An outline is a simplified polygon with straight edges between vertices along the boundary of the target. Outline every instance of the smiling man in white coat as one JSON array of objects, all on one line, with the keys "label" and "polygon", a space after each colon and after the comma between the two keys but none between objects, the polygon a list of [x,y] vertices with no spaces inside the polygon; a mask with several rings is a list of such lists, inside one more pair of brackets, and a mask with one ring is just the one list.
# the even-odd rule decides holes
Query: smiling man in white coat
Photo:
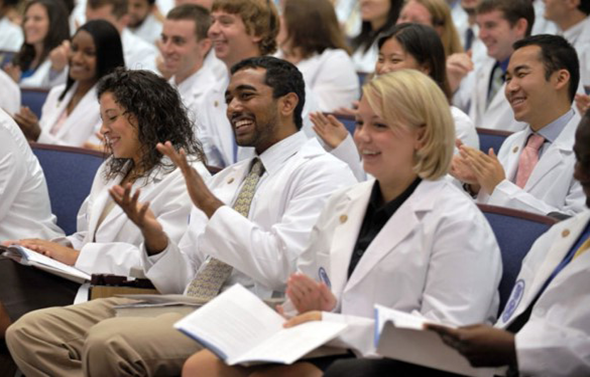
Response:
[{"label": "smiling man in white coat", "polygon": [[176,87],[180,94],[185,107],[189,110],[189,117],[194,122],[199,111],[198,106],[199,100],[210,88],[216,84],[216,78],[210,66],[204,63],[205,59],[211,48],[211,40],[206,36],[211,23],[209,11],[205,8],[194,4],[184,4],[174,8],[168,13],[164,22],[159,48],[163,59],[161,69],[172,76],[169,81],[172,86]]},{"label": "smiling man in white coat", "polygon": [[[524,260],[508,303],[494,328],[482,324],[454,330],[436,328],[446,341],[461,352],[476,366],[500,366],[509,365],[512,370],[528,376],[590,376],[590,296],[587,289],[590,284],[590,210],[586,210],[576,216],[554,226],[536,241]],[[590,206],[590,114],[587,113],[580,123],[575,138],[574,152],[577,160],[574,176],[582,185],[586,201],[586,206]]]},{"label": "smiling man in white coat", "polygon": [[573,150],[574,134],[580,118],[571,107],[579,81],[579,65],[575,49],[562,37],[547,35],[529,37],[514,44],[515,51],[508,66],[505,93],[517,120],[529,123],[525,130],[514,134],[505,140],[497,156],[491,151],[487,154],[465,146],[460,147],[460,155],[453,159],[451,174],[466,184],[465,188],[477,197],[478,202],[513,208],[546,215],[551,212],[559,212],[571,215],[581,212],[584,208],[584,196],[580,184],[572,177],[575,161]]},{"label": "smiling man in white coat", "polygon": [[531,34],[532,27],[535,19],[533,6],[529,0],[483,0],[477,9],[476,21],[479,27],[479,39],[486,45],[488,57],[480,62],[478,67],[463,80],[459,89],[453,99],[453,103],[464,111],[470,116],[476,127],[512,131],[519,131],[525,128],[525,124],[515,120],[512,109],[503,94],[505,86],[504,77],[510,57],[513,52],[513,43]]},{"label": "smiling man in white coat", "polygon": [[[315,139],[308,140],[302,132],[302,110],[305,97],[302,75],[293,64],[271,57],[261,57],[245,60],[232,68],[232,78],[225,95],[230,119],[238,145],[255,147],[256,157],[233,165],[215,175],[207,187],[200,177],[168,143],[159,146],[159,150],[169,156],[183,171],[194,207],[190,217],[189,229],[178,244],[170,240],[153,216],[142,216],[133,202],[124,205],[130,218],[141,228],[145,241],[144,266],[147,275],[162,293],[181,293],[202,298],[212,298],[219,291],[239,282],[262,298],[280,297],[284,291],[286,278],[295,270],[295,263],[308,241],[312,229],[326,200],[336,190],[354,184],[356,180],[346,164],[327,153]],[[78,376],[82,373],[93,376],[146,376],[179,375],[184,361],[202,347],[172,328],[172,324],[183,316],[178,313],[169,313],[153,318],[114,318],[113,305],[129,302],[121,298],[91,301],[91,302],[66,308],[57,308],[29,313],[10,327],[7,334],[7,342],[18,366],[28,375]],[[209,266],[217,266],[226,273],[213,289],[204,289],[202,282],[208,275]],[[44,349],[30,350],[40,345]],[[72,357],[72,346],[77,356]]]}]

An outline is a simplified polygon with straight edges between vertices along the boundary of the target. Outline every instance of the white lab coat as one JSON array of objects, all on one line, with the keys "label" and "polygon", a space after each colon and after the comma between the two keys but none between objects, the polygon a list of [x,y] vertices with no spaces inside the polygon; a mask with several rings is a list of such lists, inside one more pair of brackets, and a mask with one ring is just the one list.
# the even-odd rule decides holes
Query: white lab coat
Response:
[{"label": "white lab coat", "polygon": [[[283,293],[288,276],[295,271],[296,261],[308,242],[311,229],[326,201],[334,191],[355,184],[356,180],[345,164],[326,153],[315,139],[307,140],[304,134],[300,132],[272,146],[260,156],[266,171],[259,181],[247,219],[228,206],[220,207],[211,218],[207,219],[203,213],[195,208],[191,214],[191,223],[186,235],[177,246],[172,243],[161,255],[143,259],[147,275],[162,293],[181,293],[209,254],[235,267],[230,278],[226,283],[226,288],[238,282],[263,298],[270,298],[274,292]],[[252,160],[237,163],[218,173],[208,183],[215,196],[228,205],[235,201]]]},{"label": "white lab coat", "polygon": [[573,178],[574,167],[576,162],[573,150],[576,129],[581,118],[576,113],[557,138],[543,153],[523,189],[514,183],[520,155],[530,133],[528,129],[514,134],[506,139],[499,151],[498,158],[504,169],[507,178],[498,184],[490,196],[481,189],[477,202],[499,206],[508,207],[544,215],[555,211],[571,215],[584,211],[586,199],[580,183]]},{"label": "white lab coat", "polygon": [[60,72],[54,73],[52,76],[51,71],[51,61],[47,58],[44,62],[40,64],[32,75],[26,78],[21,79],[19,84],[21,88],[43,88],[47,89],[55,87],[57,85],[65,84],[67,77],[67,69],[64,69]]},{"label": "white lab coat", "polygon": [[5,16],[0,16],[0,50],[7,51],[11,51],[15,52],[19,51],[24,41],[24,37],[22,29],[20,26],[13,23]]},{"label": "white lab coat", "polygon": [[[353,139],[352,135],[348,135],[336,148],[332,149],[326,146],[327,150],[336,157],[347,163],[359,181],[363,181],[368,178],[363,168],[361,159]],[[475,149],[479,149],[479,139],[472,121],[466,114],[455,106],[450,107],[455,126],[456,138],[460,139],[464,144]]]},{"label": "white lab coat", "polygon": [[580,66],[580,79],[582,85],[590,86],[590,16],[579,23],[562,33],[565,39],[573,45],[578,55]]},{"label": "white lab coat", "polygon": [[360,86],[353,62],[347,52],[341,49],[327,49],[321,54],[316,54],[307,59],[303,60],[296,64],[303,76],[307,86],[314,95],[316,99],[319,111],[326,112],[332,112],[339,108],[343,107],[347,108],[351,107],[352,102],[358,100],[360,96]]},{"label": "white lab coat", "polygon": [[91,88],[68,116],[57,133],[53,136],[50,132],[66,109],[77,87],[77,82],[66,94],[63,100],[59,102],[59,97],[65,88],[65,84],[54,87],[49,93],[45,102],[42,108],[42,114],[39,123],[41,129],[41,133],[37,141],[42,143],[75,146],[80,148],[87,141],[95,143],[100,143],[95,133],[100,131],[102,122],[100,116],[100,110],[96,92],[96,85]]},{"label": "white lab coat", "polygon": [[216,85],[216,79],[212,71],[209,66],[203,65],[199,70],[177,85],[174,75],[169,81],[172,86],[177,88],[183,103],[189,113],[189,117],[193,123],[196,122],[197,114],[201,111],[198,106],[199,102],[204,95],[210,89]]},{"label": "white lab coat", "polygon": [[493,58],[488,57],[485,61],[482,61],[479,67],[468,75],[462,82],[460,87],[453,99],[453,104],[466,112],[473,121],[475,127],[502,130],[516,132],[526,128],[526,123],[516,121],[511,107],[504,94],[505,84],[497,91],[488,108],[487,103],[488,88],[490,78],[495,62]]},{"label": "white lab coat", "polygon": [[[72,247],[80,252],[75,267],[90,274],[95,273],[109,273],[127,276],[131,267],[141,266],[140,254],[142,251],[139,247],[143,240],[142,232],[125,214],[121,208],[115,205],[99,226],[98,222],[110,198],[108,190],[122,181],[122,175],[107,181],[103,177],[106,161],[98,170],[89,195],[83,203],[78,213],[77,232],[67,238],[54,240]],[[151,182],[145,178],[137,180],[132,187],[133,193],[140,187],[139,203],[149,201],[151,209],[171,240],[178,241],[185,232],[188,224],[188,217],[192,206],[182,174],[178,168],[167,174],[161,171],[154,172]],[[193,165],[204,178],[208,180],[209,174],[202,162],[195,162]]]},{"label": "white lab coat", "polygon": [[333,344],[339,346],[352,348],[364,355],[374,352],[373,331],[374,304],[379,304],[399,310],[422,315],[427,318],[463,325],[494,320],[497,313],[499,300],[497,290],[502,270],[500,252],[491,228],[475,204],[445,179],[434,181],[422,181],[413,193],[389,220],[367,249],[351,276],[347,278],[349,264],[369,200],[374,181],[365,182],[339,192],[330,198],[313,230],[310,243],[298,262],[299,270],[311,277],[326,282],[339,301],[333,313],[323,313],[323,320],[349,323],[349,327]]},{"label": "white lab coat", "polygon": [[155,45],[157,41],[161,38],[161,35],[163,27],[162,23],[152,14],[149,14],[140,26],[136,28],[129,28],[130,31],[135,35],[139,37],[146,42]]},{"label": "white lab coat", "polygon": [[149,70],[156,73],[158,72],[156,66],[156,59],[159,53],[157,49],[154,45],[147,42],[132,33],[132,32],[125,28],[121,34],[121,38],[125,63],[126,67],[130,69],[145,70]]},{"label": "white lab coat", "polygon": [[25,238],[52,238],[62,236],[63,232],[56,224],[56,218],[51,212],[50,201],[43,171],[37,159],[32,152],[24,136],[15,122],[7,113],[0,109],[0,242]]},{"label": "white lab coat", "polygon": [[[587,291],[590,284],[590,252],[586,252],[570,262],[554,279],[538,299],[528,321],[516,335],[515,342],[519,371],[521,376],[536,376],[569,377],[590,375],[590,296]],[[535,242],[523,262],[521,270],[515,284],[518,288],[513,291],[504,312],[495,326],[502,328],[509,326],[520,314],[526,310],[556,267],[575,244],[588,223],[590,216],[590,211],[586,210],[574,217],[555,225]]]},{"label": "white lab coat", "polygon": [[7,112],[10,116],[18,112],[19,112],[21,103],[21,95],[19,86],[14,81],[7,73],[0,69],[0,86],[2,89],[0,92],[0,108]]}]

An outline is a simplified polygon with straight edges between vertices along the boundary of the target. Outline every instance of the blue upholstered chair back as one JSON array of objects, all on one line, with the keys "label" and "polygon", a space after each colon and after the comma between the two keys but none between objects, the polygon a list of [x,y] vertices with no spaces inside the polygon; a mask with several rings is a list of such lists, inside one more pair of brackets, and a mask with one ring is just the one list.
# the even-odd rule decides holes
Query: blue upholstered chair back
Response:
[{"label": "blue upholstered chair back", "polygon": [[480,150],[487,154],[489,150],[489,148],[493,148],[494,152],[497,154],[502,144],[506,138],[513,133],[509,131],[496,130],[480,128],[476,128],[479,139],[480,146]]},{"label": "blue upholstered chair back", "polygon": [[356,125],[356,121],[354,116],[334,113],[326,113],[326,115],[330,114],[337,118],[340,122],[344,124],[345,128],[348,130],[351,135],[353,135]]},{"label": "blue upholstered chair back", "polygon": [[47,183],[53,214],[57,215],[57,222],[67,235],[76,232],[76,221],[78,211],[82,203],[89,193],[97,170],[104,160],[103,153],[78,148],[32,143],[31,146],[34,153],[37,157],[44,172]]},{"label": "blue upholstered chair back", "polygon": [[41,114],[43,105],[47,97],[49,90],[45,89],[31,88],[21,88],[21,102],[22,106],[28,106],[32,112],[36,114],[38,118],[41,118]]},{"label": "blue upholstered chair back", "polygon": [[500,248],[502,256],[503,273],[499,288],[500,298],[500,311],[501,313],[510,295],[517,276],[521,268],[522,261],[537,238],[544,233],[554,224],[559,220],[553,218],[508,208],[479,204],[479,207],[492,227]]}]

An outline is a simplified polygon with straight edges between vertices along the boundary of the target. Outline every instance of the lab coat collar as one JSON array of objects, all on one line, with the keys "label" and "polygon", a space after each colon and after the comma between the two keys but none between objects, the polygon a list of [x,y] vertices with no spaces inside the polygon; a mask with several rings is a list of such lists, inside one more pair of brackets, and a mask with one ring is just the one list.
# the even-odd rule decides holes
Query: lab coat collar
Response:
[{"label": "lab coat collar", "polygon": [[[440,190],[443,186],[447,184],[444,180],[431,181],[423,180],[418,186],[414,192],[388,221],[383,228],[368,247],[351,276],[344,291],[352,289],[357,284],[370,274],[375,265],[379,263],[381,259],[391,252],[419,225],[420,219],[419,213],[431,211],[434,207],[436,198],[440,198],[435,192]],[[370,189],[364,194],[367,196],[362,210],[366,209],[366,204],[370,195]],[[362,215],[360,220],[362,223]]]}]

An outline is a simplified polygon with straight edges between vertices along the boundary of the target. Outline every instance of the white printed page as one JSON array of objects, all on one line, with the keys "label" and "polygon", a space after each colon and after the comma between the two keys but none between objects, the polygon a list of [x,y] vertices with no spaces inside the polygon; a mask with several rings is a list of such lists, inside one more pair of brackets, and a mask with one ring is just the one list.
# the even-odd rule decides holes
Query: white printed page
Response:
[{"label": "white printed page", "polygon": [[235,359],[228,359],[227,364],[232,365],[249,362],[257,361],[261,361],[291,364],[314,349],[333,339],[347,327],[346,323],[340,323],[317,321],[313,321],[289,328],[284,328],[272,336],[263,343],[242,356]]},{"label": "white printed page", "polygon": [[235,359],[252,349],[282,329],[284,319],[277,313],[265,304],[255,295],[240,285],[235,285],[221,294],[193,313],[179,321],[174,326],[181,331],[211,347],[210,349],[221,357],[227,360]]}]

